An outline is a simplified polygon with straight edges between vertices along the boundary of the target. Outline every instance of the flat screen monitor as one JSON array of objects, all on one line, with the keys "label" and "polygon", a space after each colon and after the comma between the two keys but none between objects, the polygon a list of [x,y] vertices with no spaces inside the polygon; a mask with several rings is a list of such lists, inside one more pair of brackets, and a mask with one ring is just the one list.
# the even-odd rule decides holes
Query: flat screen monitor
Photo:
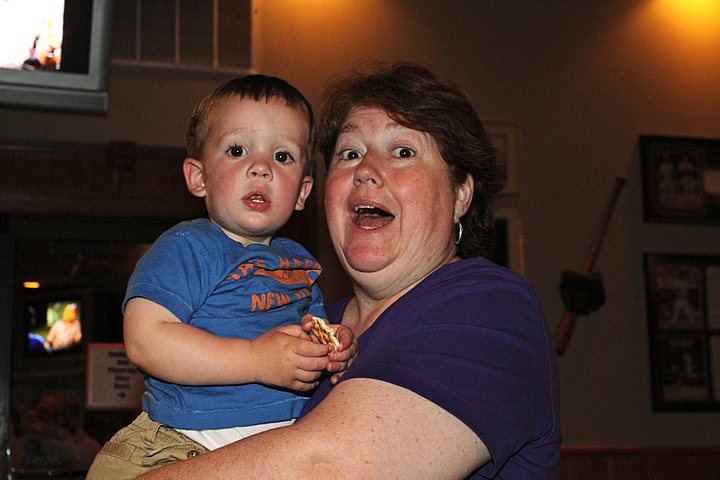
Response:
[{"label": "flat screen monitor", "polygon": [[107,89],[110,55],[110,37],[112,24],[113,0],[1,0],[0,5],[0,105],[24,108],[35,108],[102,113],[107,111],[108,103]]},{"label": "flat screen monitor", "polygon": [[87,289],[64,289],[50,292],[24,295],[17,298],[16,316],[14,322],[16,343],[14,360],[17,370],[34,370],[36,374],[57,369],[82,366],[92,320],[92,292]]}]

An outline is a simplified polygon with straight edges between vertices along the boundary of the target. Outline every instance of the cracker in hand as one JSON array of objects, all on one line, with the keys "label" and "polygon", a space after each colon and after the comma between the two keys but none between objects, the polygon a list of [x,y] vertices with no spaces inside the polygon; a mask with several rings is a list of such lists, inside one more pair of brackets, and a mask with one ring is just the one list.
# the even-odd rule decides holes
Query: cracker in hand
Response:
[{"label": "cracker in hand", "polygon": [[319,317],[313,316],[311,322],[311,330],[314,336],[322,343],[330,346],[333,350],[337,350],[339,348],[340,344],[333,330],[325,321],[325,320]]}]

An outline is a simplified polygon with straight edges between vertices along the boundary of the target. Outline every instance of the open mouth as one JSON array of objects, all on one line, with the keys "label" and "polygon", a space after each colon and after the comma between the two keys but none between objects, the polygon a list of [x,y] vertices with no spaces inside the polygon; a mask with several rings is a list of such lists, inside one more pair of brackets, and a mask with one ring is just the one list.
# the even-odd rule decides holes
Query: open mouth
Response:
[{"label": "open mouth", "polygon": [[352,219],[355,224],[362,229],[367,229],[367,230],[380,228],[389,224],[394,220],[395,216],[388,212],[382,209],[372,205],[357,205],[353,208]]},{"label": "open mouth", "polygon": [[264,197],[265,196],[263,196],[259,194],[253,194],[245,198],[249,201],[255,203],[263,203],[266,201]]},{"label": "open mouth", "polygon": [[267,209],[270,205],[270,203],[265,197],[265,196],[258,193],[254,193],[245,197],[243,201],[247,207],[258,211]]}]

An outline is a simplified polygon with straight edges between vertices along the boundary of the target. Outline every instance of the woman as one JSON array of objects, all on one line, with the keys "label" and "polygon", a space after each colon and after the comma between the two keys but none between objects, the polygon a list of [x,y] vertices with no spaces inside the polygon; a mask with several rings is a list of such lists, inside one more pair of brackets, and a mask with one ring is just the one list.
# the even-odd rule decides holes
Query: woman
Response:
[{"label": "woman", "polygon": [[554,353],[538,303],[526,280],[482,258],[489,244],[493,219],[491,206],[501,187],[496,180],[493,153],[478,117],[464,95],[420,66],[400,64],[371,73],[336,81],[327,92],[324,104],[320,147],[329,165],[325,201],[330,234],[338,257],[353,282],[354,295],[327,308],[331,322],[349,325],[359,339],[359,355],[336,386],[324,383],[310,401],[303,417],[292,426],[263,433],[195,459],[152,472],[147,478],[231,478],[462,479],[466,478],[557,479],[559,444],[557,374]]}]

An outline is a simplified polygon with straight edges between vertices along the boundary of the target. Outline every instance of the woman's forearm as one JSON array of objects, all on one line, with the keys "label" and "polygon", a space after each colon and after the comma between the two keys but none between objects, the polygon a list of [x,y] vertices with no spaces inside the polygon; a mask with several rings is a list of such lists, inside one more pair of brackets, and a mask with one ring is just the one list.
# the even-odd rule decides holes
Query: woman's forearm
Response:
[{"label": "woman's forearm", "polygon": [[403,388],[377,380],[353,379],[339,384],[318,407],[293,425],[261,433],[205,455],[150,472],[142,479],[229,479],[242,478],[284,480],[327,478],[351,480],[411,478],[417,480],[462,479],[490,459],[487,448],[469,428],[452,415],[420,396]]}]

